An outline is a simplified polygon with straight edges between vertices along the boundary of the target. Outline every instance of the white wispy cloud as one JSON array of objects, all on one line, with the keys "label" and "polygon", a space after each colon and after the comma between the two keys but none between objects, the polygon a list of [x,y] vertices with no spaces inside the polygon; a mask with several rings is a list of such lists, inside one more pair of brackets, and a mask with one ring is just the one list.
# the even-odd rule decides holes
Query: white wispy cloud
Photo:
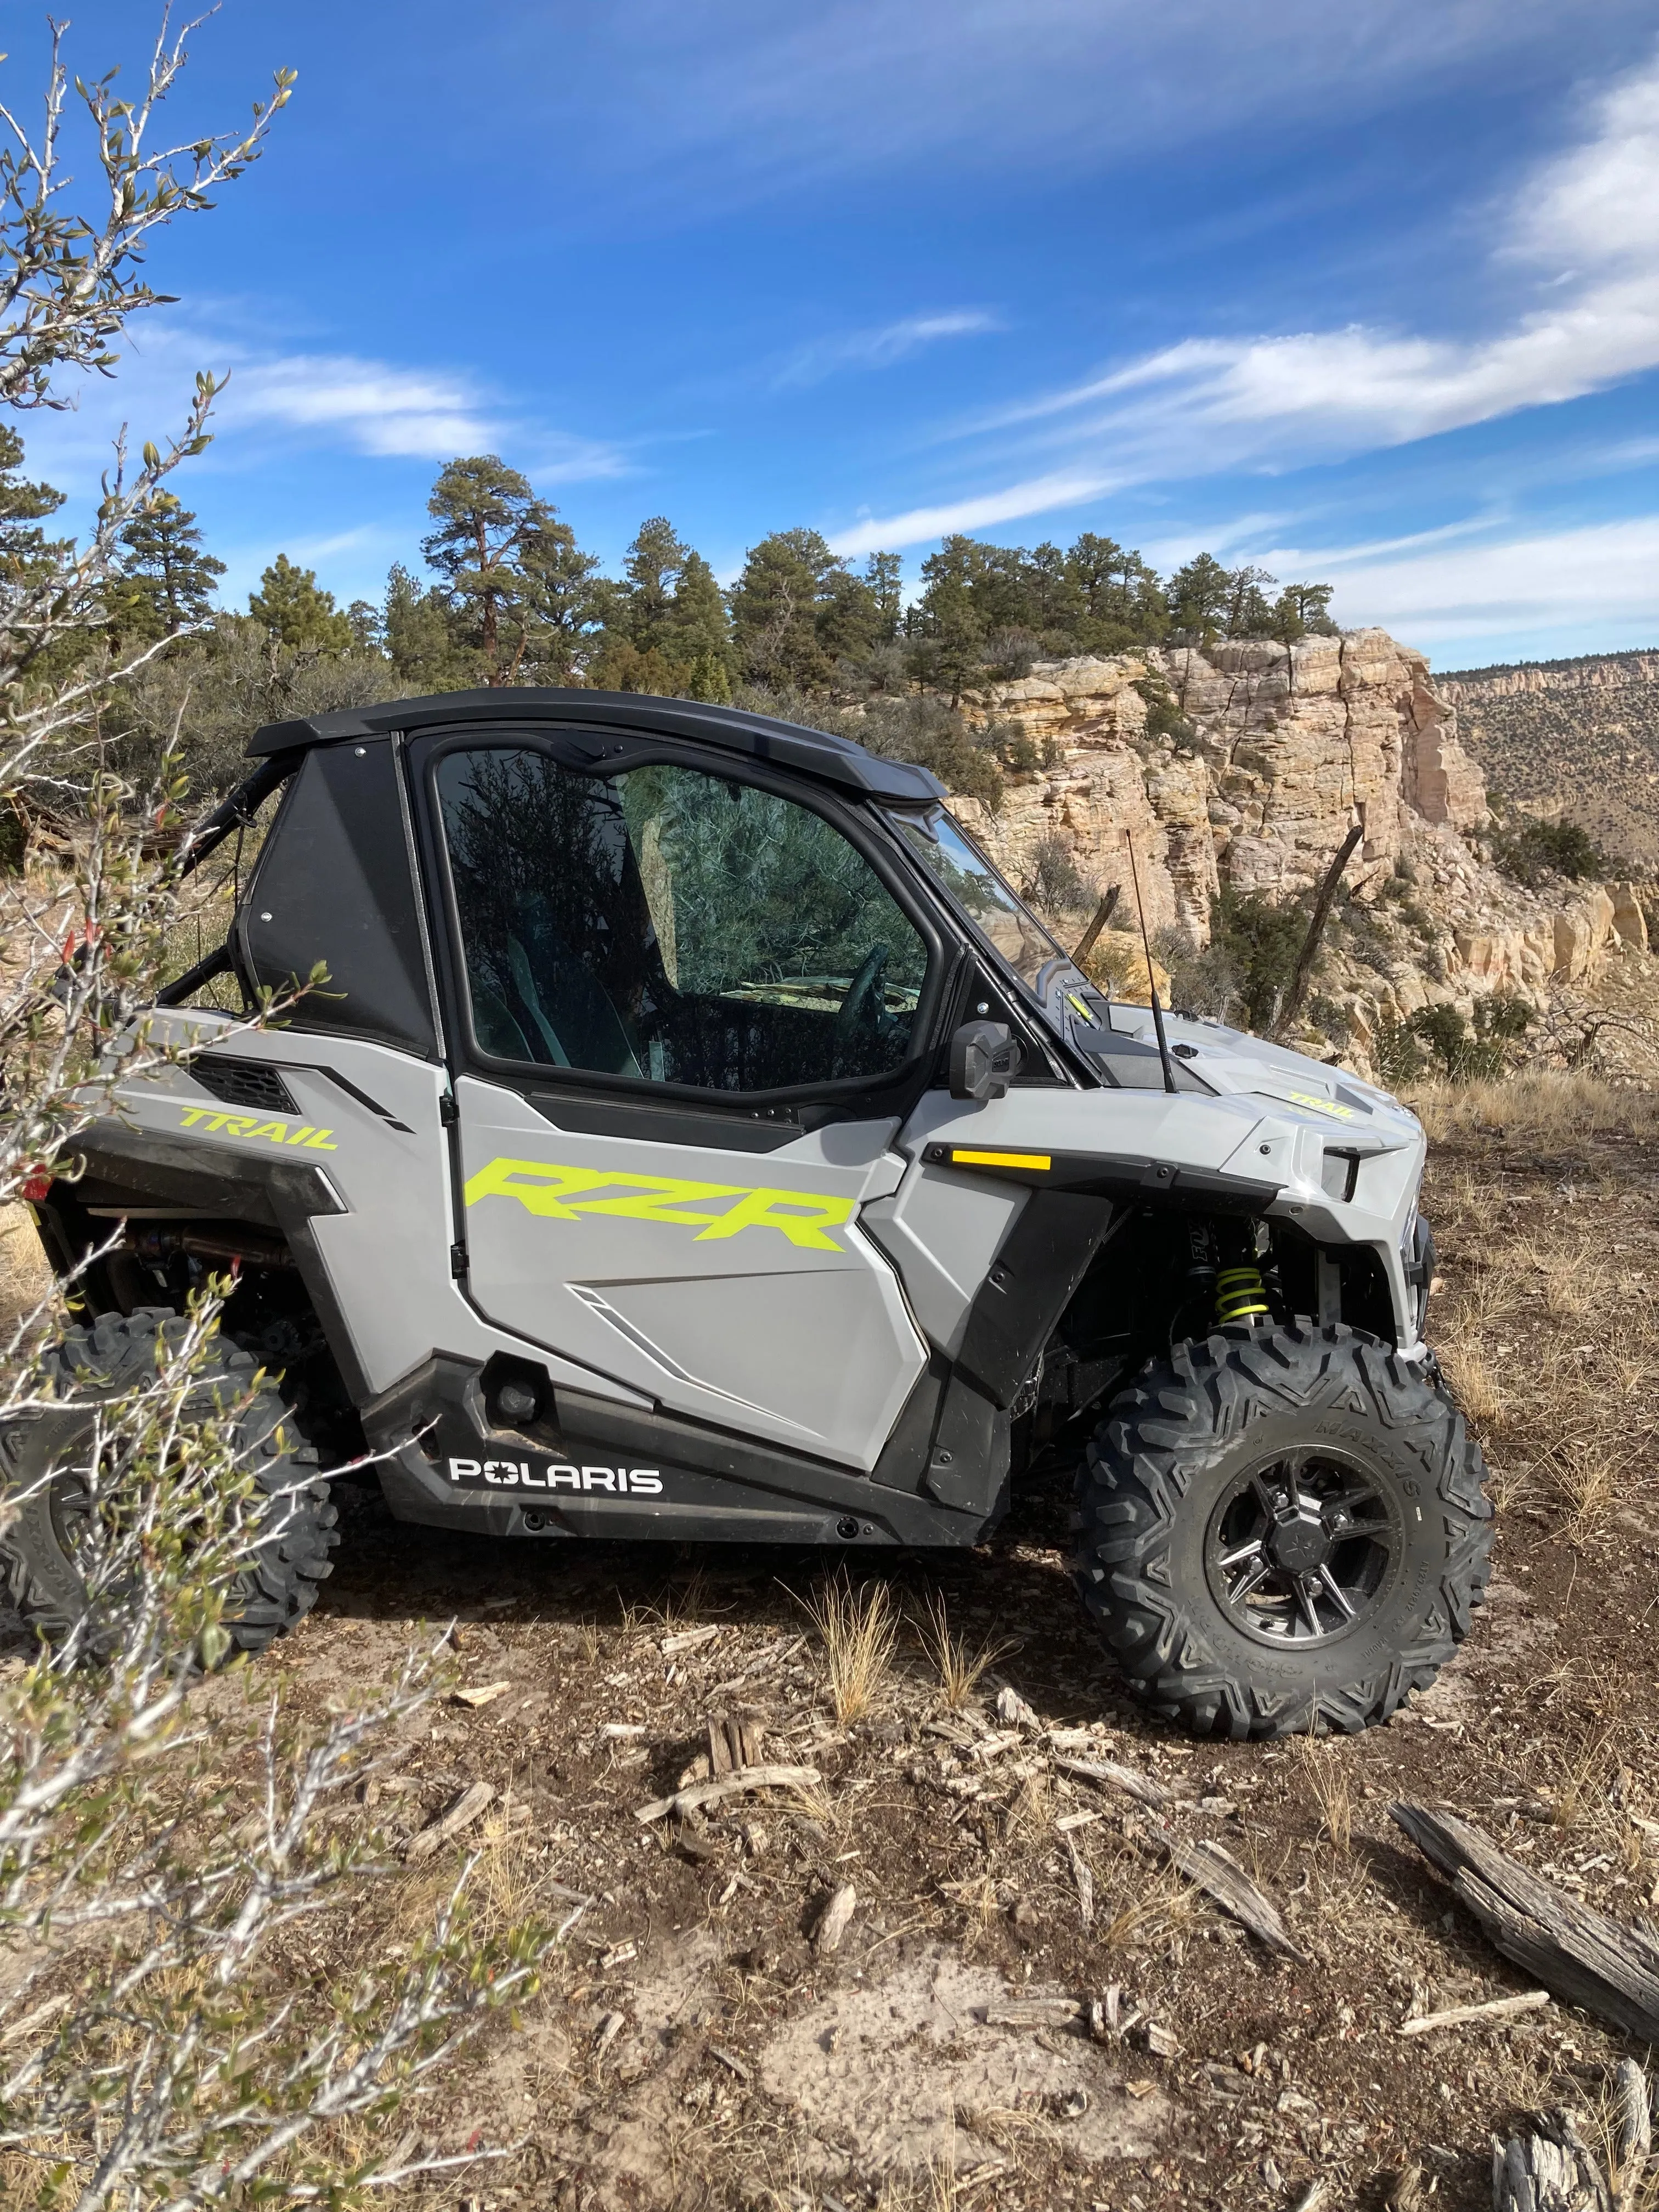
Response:
[{"label": "white wispy cloud", "polygon": [[1583,140],[1525,179],[1502,221],[1492,252],[1492,271],[1521,292],[1507,325],[1483,335],[1439,337],[1366,325],[1224,339],[1188,338],[1070,387],[1035,397],[978,418],[964,433],[1048,464],[995,489],[858,526],[842,550],[917,542],[942,528],[970,528],[1085,500],[1130,483],[1189,477],[1224,469],[1291,465],[1401,444],[1527,409],[1576,398],[1659,365],[1659,58],[1613,84],[1590,108]]},{"label": "white wispy cloud", "polygon": [[1559,530],[1525,532],[1478,544],[1429,544],[1394,556],[1373,546],[1318,550],[1271,548],[1261,556],[1281,574],[1315,573],[1335,582],[1333,611],[1344,623],[1378,623],[1425,647],[1447,640],[1547,634],[1552,629],[1595,623],[1608,633],[1659,637],[1659,514]]},{"label": "white wispy cloud", "polygon": [[326,434],[374,456],[440,458],[483,449],[499,439],[500,430],[489,413],[464,380],[345,356],[298,355],[271,360],[252,360],[235,368],[222,413],[227,429],[269,422],[298,431]]},{"label": "white wispy cloud", "polygon": [[959,309],[934,313],[914,315],[878,326],[832,334],[806,342],[783,356],[775,365],[769,380],[775,388],[811,386],[844,370],[872,370],[888,368],[940,341],[981,334],[1001,327],[997,317],[981,309]]}]

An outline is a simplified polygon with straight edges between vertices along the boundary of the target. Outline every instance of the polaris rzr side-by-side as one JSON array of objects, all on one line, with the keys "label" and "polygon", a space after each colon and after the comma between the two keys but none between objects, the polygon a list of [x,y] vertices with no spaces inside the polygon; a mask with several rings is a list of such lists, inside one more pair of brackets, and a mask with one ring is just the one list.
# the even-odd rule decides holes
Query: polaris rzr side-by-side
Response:
[{"label": "polaris rzr side-by-side", "polygon": [[[1492,1533],[1481,1462],[1423,1340],[1433,1246],[1417,1208],[1425,1140],[1409,1111],[1346,1073],[1210,1021],[1115,1002],[1089,982],[952,818],[933,777],[829,735],[719,707],[586,691],[491,690],[266,727],[252,774],[195,835],[193,860],[276,802],[226,945],[162,992],[147,1030],[191,1056],[123,1083],[35,1209],[61,1273],[106,1246],[75,1286],[85,1321],[57,1355],[62,1405],[11,1431],[9,1479],[28,1494],[4,1541],[14,1596],[48,1635],[78,1617],[76,1411],[145,1372],[195,1285],[236,1263],[218,1354],[273,1516],[230,1601],[233,1634],[256,1649],[307,1610],[337,1540],[325,1469],[369,1453],[389,1510],[403,1520],[550,1543],[598,1535],[880,1548],[977,1544],[1036,1457],[1073,1447],[1078,1586],[1127,1680],[1151,1707],[1199,1733],[1240,1737],[1381,1720],[1450,1654],[1483,1590]],[[252,1005],[322,963],[329,980],[264,1029],[189,1001],[227,973]]]}]

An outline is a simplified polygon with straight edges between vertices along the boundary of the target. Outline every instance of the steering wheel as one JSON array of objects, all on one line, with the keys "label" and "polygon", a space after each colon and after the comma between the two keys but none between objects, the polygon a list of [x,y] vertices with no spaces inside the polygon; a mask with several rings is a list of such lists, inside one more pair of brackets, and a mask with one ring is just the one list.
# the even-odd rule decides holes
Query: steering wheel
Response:
[{"label": "steering wheel", "polygon": [[877,1021],[884,1010],[883,983],[890,952],[885,942],[878,941],[872,945],[860,965],[835,1016],[832,1036],[833,1066],[840,1073],[860,1030],[874,1029]]}]

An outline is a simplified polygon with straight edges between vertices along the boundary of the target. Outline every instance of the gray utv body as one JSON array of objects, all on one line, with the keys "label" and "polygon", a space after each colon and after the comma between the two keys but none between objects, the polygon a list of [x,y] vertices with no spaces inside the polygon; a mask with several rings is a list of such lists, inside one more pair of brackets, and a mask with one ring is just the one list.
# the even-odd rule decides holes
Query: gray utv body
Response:
[{"label": "gray utv body", "polygon": [[[1161,1049],[1151,1009],[1111,1002],[1070,963],[951,819],[933,778],[835,737],[718,707],[590,691],[495,690],[400,702],[263,729],[253,775],[195,836],[197,860],[277,799],[224,949],[162,994],[147,1028],[195,1056],[124,1085],[36,1212],[60,1268],[127,1224],[82,1292],[94,1313],[175,1308],[204,1273],[238,1265],[225,1331],[275,1371],[325,1465],[371,1451],[387,1505],[400,1519],[503,1537],[724,1539],[869,1548],[977,1543],[1034,1455],[1090,1432],[1140,1374],[1214,1333],[1370,1346],[1422,1415],[1435,1380],[1422,1336],[1432,1251],[1416,1206],[1425,1139],[1409,1111],[1344,1072],[1176,1010]],[[228,970],[249,1004],[303,982],[319,963],[328,974],[265,1029],[185,1001]]]}]

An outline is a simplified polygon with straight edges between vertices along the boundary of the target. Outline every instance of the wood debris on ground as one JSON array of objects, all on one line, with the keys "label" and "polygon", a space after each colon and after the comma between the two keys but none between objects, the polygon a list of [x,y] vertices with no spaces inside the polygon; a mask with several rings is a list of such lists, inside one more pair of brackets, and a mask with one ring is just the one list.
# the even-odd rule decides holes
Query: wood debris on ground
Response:
[{"label": "wood debris on ground", "polygon": [[509,1679],[502,1678],[483,1685],[458,1689],[453,1694],[455,1702],[464,1706],[475,1709],[485,1707],[509,1692],[514,1686]]},{"label": "wood debris on ground", "polygon": [[1659,1943],[1569,1896],[1498,1849],[1479,1830],[1449,1813],[1398,1801],[1388,1808],[1394,1820],[1445,1876],[1498,1949],[1565,2001],[1581,2006],[1649,2044],[1659,2043]]},{"label": "wood debris on ground", "polygon": [[855,1887],[850,1883],[843,1883],[836,1888],[827,1900],[818,1917],[812,1937],[815,1947],[820,1953],[831,1953],[838,1948],[852,1920],[857,1902]]},{"label": "wood debris on ground", "polygon": [[764,1765],[737,1771],[721,1779],[682,1788],[666,1798],[653,1801],[636,1809],[634,1818],[643,1826],[674,1815],[700,1811],[750,1791],[763,1789],[807,1789],[820,1784],[823,1776],[817,1768],[805,1765]]},{"label": "wood debris on ground", "polygon": [[477,1820],[498,1796],[495,1786],[479,1780],[470,1785],[441,1814],[416,1834],[406,1847],[405,1858],[412,1862],[422,1861]]},{"label": "wood debris on ground", "polygon": [[1494,2143],[1492,2157],[1492,2192],[1494,2212],[1613,2212],[1613,2199],[1600,2165],[1583,2135],[1584,2116],[1559,2108],[1536,2117],[1536,2126],[1502,2144]]}]

